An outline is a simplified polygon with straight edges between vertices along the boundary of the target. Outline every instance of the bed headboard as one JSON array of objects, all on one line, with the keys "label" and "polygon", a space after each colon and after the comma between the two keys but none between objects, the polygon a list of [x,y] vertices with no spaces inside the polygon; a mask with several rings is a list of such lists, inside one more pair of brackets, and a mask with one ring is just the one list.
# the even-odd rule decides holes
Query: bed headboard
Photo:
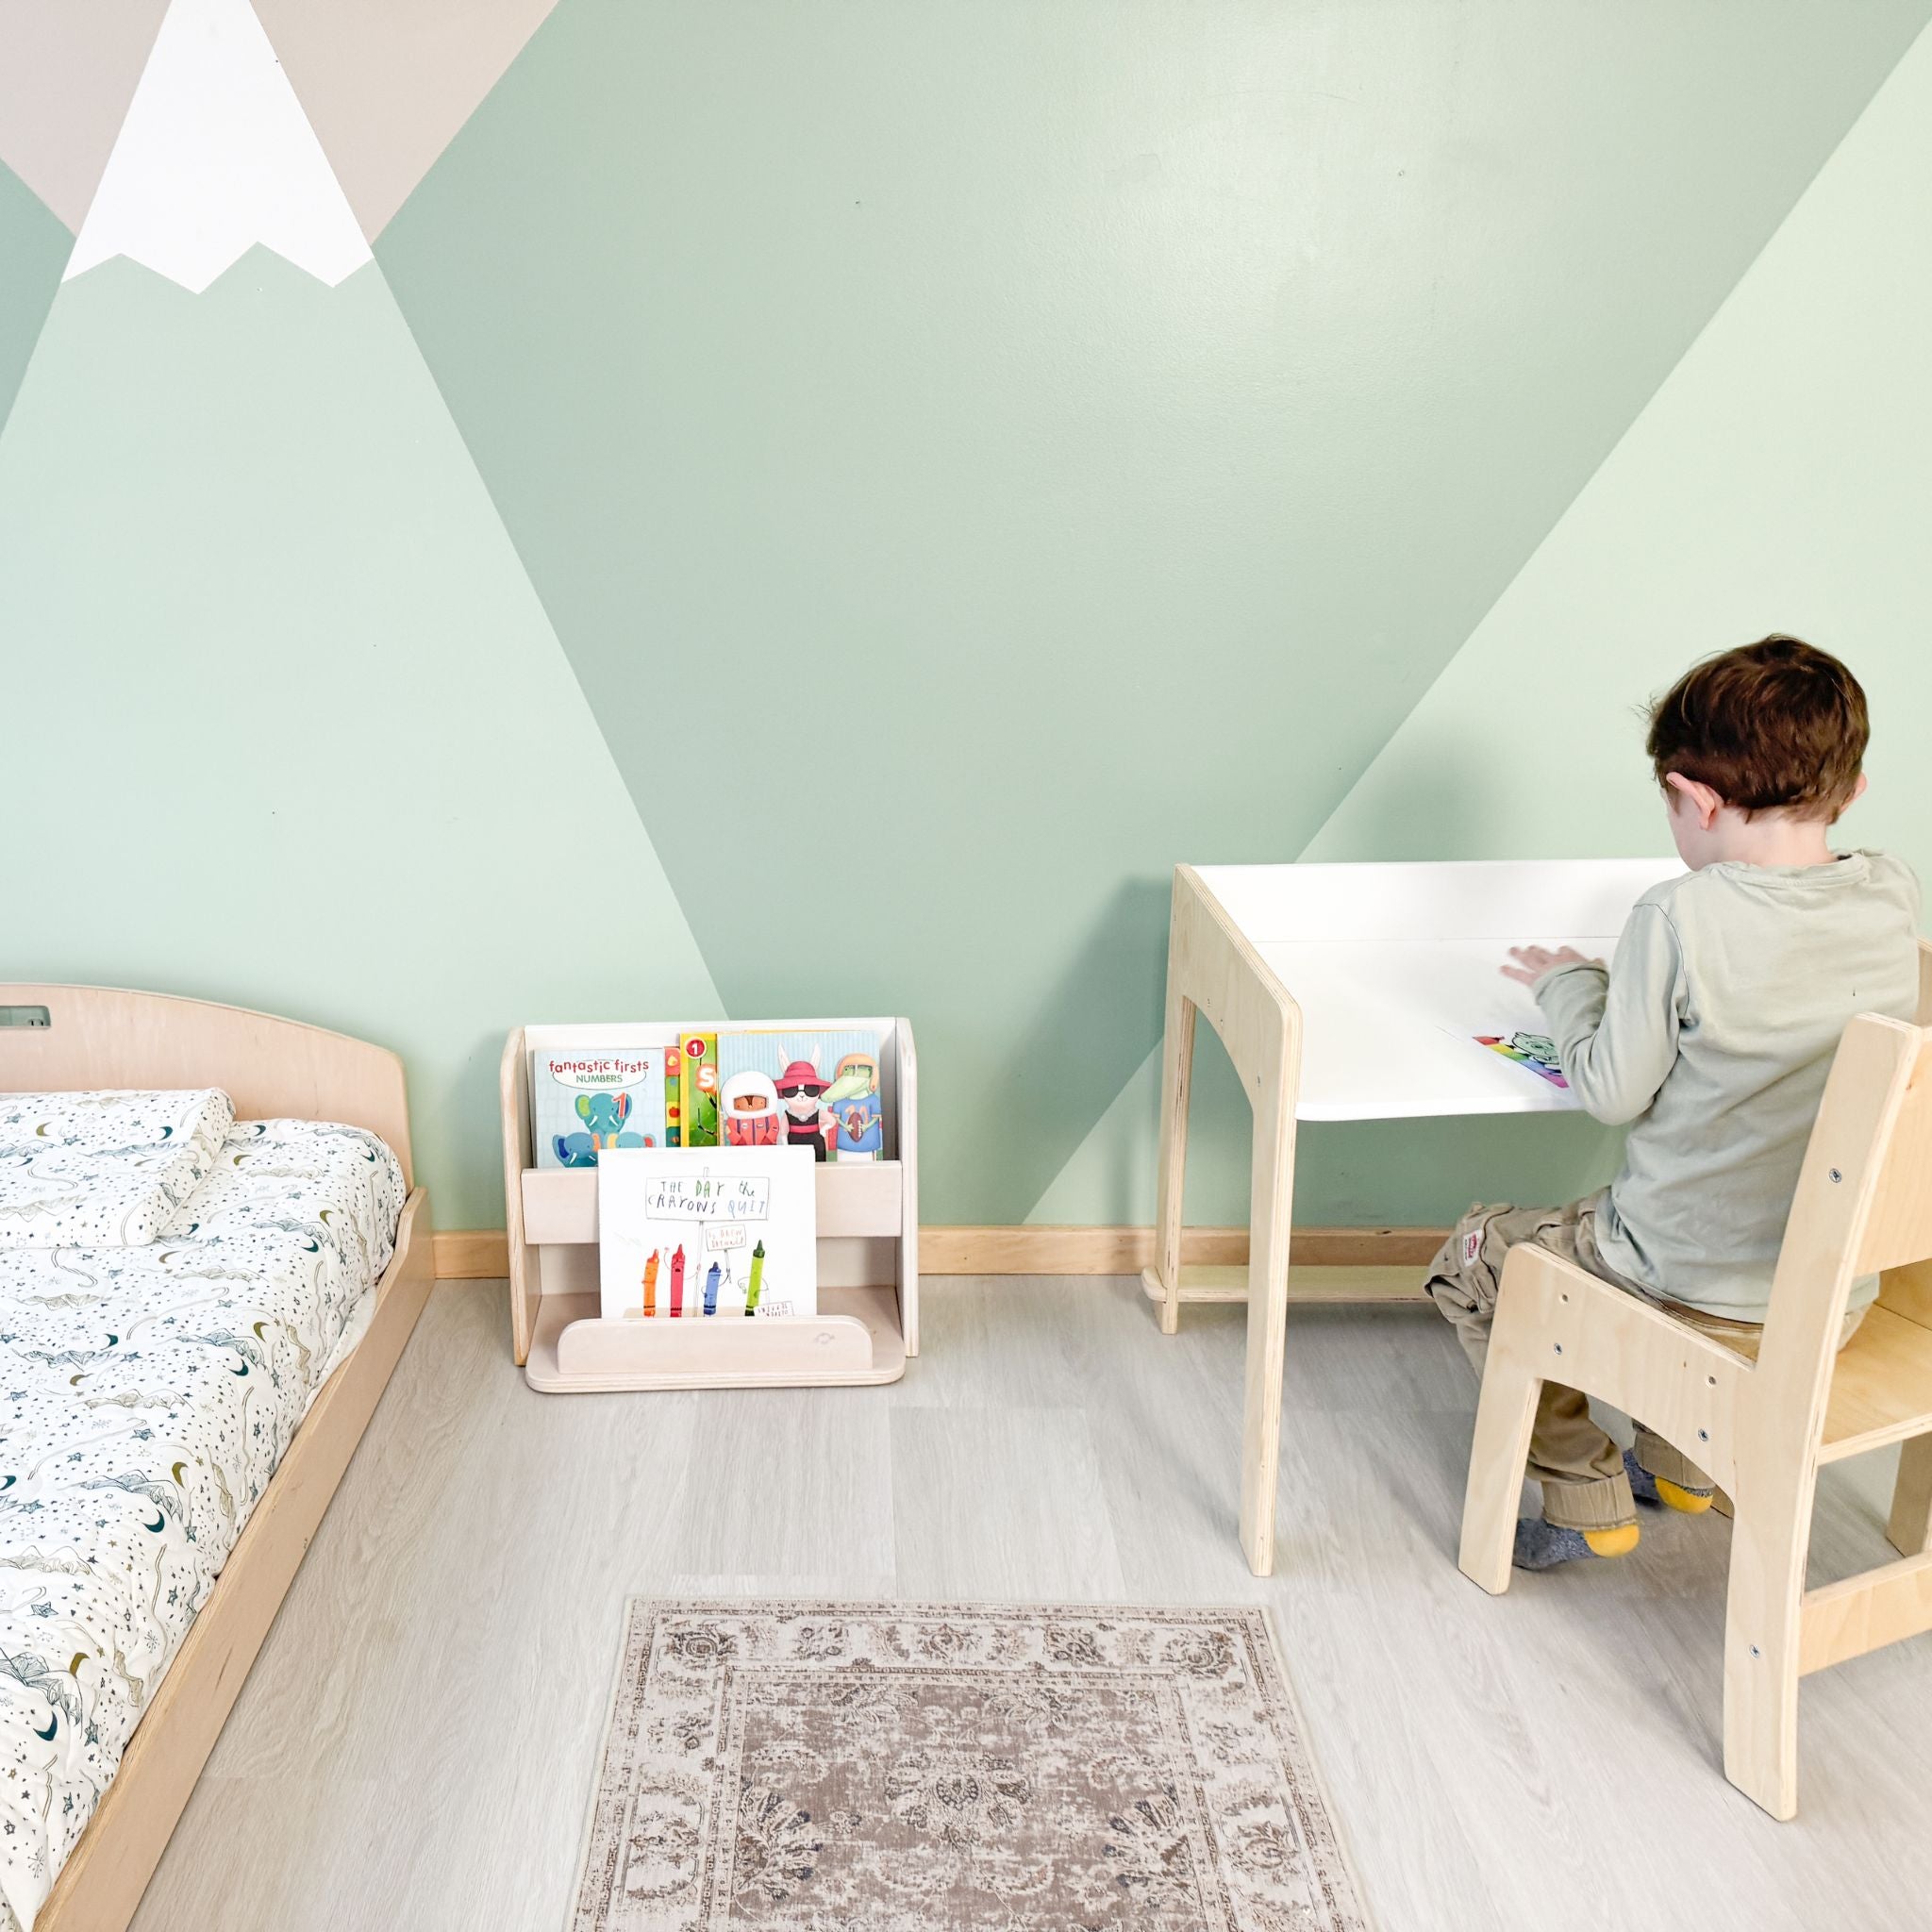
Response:
[{"label": "bed headboard", "polygon": [[96,987],[0,983],[0,1008],[45,1008],[47,1024],[0,1024],[0,1091],[218,1087],[231,1095],[238,1118],[289,1117],[345,1123],[375,1132],[394,1150],[408,1186],[414,1185],[404,1071],[399,1058],[389,1050],[315,1026],[242,1008],[170,995]]}]

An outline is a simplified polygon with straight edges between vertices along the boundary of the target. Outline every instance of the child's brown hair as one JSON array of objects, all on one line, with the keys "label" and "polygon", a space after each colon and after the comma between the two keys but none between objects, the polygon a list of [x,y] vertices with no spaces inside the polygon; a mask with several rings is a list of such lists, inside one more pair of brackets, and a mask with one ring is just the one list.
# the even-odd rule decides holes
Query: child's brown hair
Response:
[{"label": "child's brown hair", "polygon": [[1646,748],[1660,786],[1672,772],[1708,786],[1728,805],[1746,814],[1779,808],[1806,818],[1836,819],[1854,796],[1869,738],[1868,708],[1862,688],[1838,658],[1792,636],[1775,634],[1698,662],[1652,706]]}]

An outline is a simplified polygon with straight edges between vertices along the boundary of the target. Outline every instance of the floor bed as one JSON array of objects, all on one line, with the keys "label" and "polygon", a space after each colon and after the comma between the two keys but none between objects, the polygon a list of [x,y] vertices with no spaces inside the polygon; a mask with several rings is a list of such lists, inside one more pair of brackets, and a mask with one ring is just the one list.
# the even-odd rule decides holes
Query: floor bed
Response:
[{"label": "floor bed", "polygon": [[427,1201],[413,1180],[402,1064],[387,1050],[297,1023],[173,996],[87,988],[7,984],[0,991],[0,1093],[66,1090],[222,1088],[233,1098],[237,1119],[335,1122],[368,1131],[389,1145],[400,1166],[406,1193],[392,1248],[360,1338],[321,1386],[133,1731],[118,1767],[36,1918],[37,1932],[116,1932],[131,1916],[270,1624],[421,1311],[432,1281]]}]

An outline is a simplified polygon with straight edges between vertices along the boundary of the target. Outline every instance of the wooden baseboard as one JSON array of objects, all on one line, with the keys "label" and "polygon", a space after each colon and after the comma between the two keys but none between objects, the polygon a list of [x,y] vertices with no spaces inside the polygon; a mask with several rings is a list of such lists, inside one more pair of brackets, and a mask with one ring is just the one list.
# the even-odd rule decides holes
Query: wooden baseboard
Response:
[{"label": "wooden baseboard", "polygon": [[502,1279],[508,1276],[508,1248],[506,1232],[501,1229],[436,1231],[432,1240],[436,1276],[440,1279]]},{"label": "wooden baseboard", "polygon": [[[1155,1236],[1152,1227],[1020,1225],[923,1227],[919,1243],[923,1274],[1138,1274],[1155,1260]],[[1295,1228],[1291,1250],[1297,1264],[1326,1267],[1418,1265],[1433,1257],[1447,1230],[1424,1228]],[[1250,1237],[1246,1227],[1190,1227],[1183,1236],[1183,1263],[1225,1267],[1246,1267]]]},{"label": "wooden baseboard", "polygon": [[[920,1267],[923,1275],[967,1274],[995,1275],[1057,1274],[1137,1275],[1155,1260],[1152,1227],[1054,1225],[924,1226],[920,1233]],[[1307,1227],[1294,1230],[1291,1252],[1296,1264],[1310,1267],[1415,1267],[1429,1261],[1448,1232],[1437,1227]],[[506,1237],[502,1230],[438,1231],[433,1238],[436,1273],[440,1279],[498,1279],[508,1274]],[[1211,1267],[1244,1267],[1249,1257],[1246,1227],[1188,1228],[1183,1241],[1183,1263]]]}]

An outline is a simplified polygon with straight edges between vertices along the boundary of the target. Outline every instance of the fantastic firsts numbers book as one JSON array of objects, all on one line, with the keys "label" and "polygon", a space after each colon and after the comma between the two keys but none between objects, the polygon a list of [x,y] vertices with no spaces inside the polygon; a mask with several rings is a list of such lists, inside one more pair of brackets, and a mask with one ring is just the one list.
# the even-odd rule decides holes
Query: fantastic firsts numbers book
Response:
[{"label": "fantastic firsts numbers book", "polygon": [[665,1143],[665,1053],[661,1047],[591,1047],[537,1051],[532,1058],[532,1135],[539,1168],[594,1168],[607,1151],[658,1149]]},{"label": "fantastic firsts numbers book", "polygon": [[808,1150],[769,1144],[759,1147],[612,1151],[598,1164],[600,1311],[605,1320],[714,1320],[816,1314],[816,1197],[814,1165]]}]

